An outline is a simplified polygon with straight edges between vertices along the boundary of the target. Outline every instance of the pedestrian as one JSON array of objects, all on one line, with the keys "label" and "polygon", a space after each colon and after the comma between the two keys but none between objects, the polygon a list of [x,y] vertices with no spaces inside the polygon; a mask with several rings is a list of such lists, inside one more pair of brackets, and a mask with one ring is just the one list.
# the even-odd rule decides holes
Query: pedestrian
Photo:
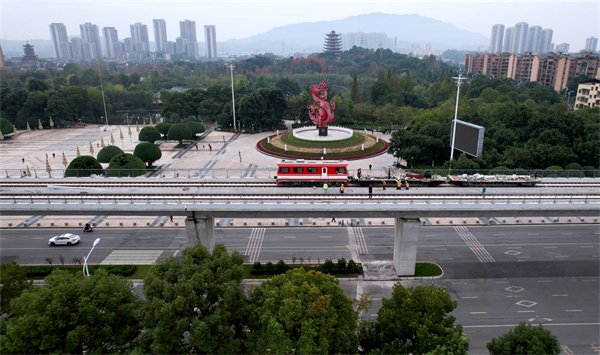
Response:
[{"label": "pedestrian", "polygon": [[344,194],[342,193],[344,193],[344,188],[345,190],[343,182],[340,187],[340,193]]},{"label": "pedestrian", "polygon": [[391,167],[388,166],[388,179],[391,179]]},{"label": "pedestrian", "polygon": [[331,223],[332,222],[336,222],[337,223],[336,219],[334,218],[336,217],[332,217]]},{"label": "pedestrian", "polygon": [[53,158],[55,158],[55,153],[52,153]]},{"label": "pedestrian", "polygon": [[384,180],[382,180],[382,185],[384,192],[386,189],[386,185],[387,187],[386,182],[385,180]]},{"label": "pedestrian", "polygon": [[170,216],[170,222],[173,222],[173,216]]},{"label": "pedestrian", "polygon": [[535,179],[537,179],[537,171],[534,171],[534,175],[533,173]]},{"label": "pedestrian", "polygon": [[409,183],[407,179],[406,184],[406,190],[409,190]]},{"label": "pedestrian", "polygon": [[485,198],[486,189],[486,185],[484,183],[483,185],[482,194],[482,198]]},{"label": "pedestrian", "polygon": [[363,168],[359,167],[357,172],[357,176],[360,180],[362,173],[362,169]]},{"label": "pedestrian", "polygon": [[99,147],[99,143],[97,143],[97,147]]},{"label": "pedestrian", "polygon": [[397,190],[401,190],[402,185],[402,181],[400,180],[398,180],[397,186]]},{"label": "pedestrian", "polygon": [[369,164],[369,171],[371,171],[372,166],[373,165]]},{"label": "pedestrian", "polygon": [[195,147],[197,151],[198,149],[198,145],[196,142]]},{"label": "pedestrian", "polygon": [[328,188],[327,182],[324,182],[323,186],[324,192],[327,192]]},{"label": "pedestrian", "polygon": [[26,159],[22,158],[22,162],[25,163],[25,160]]},{"label": "pedestrian", "polygon": [[372,199],[372,194],[373,188],[371,183],[368,188],[369,198],[370,199]]},{"label": "pedestrian", "polygon": [[208,144],[209,150],[212,151],[212,147],[211,144]]},{"label": "pedestrian", "polygon": [[45,153],[46,155],[46,159],[48,159],[48,155],[49,154]]}]

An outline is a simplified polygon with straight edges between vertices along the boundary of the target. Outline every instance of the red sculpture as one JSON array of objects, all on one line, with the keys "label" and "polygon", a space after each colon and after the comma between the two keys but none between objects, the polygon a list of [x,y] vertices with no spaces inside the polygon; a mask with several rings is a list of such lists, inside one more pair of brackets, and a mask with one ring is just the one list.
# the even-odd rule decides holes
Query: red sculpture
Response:
[{"label": "red sculpture", "polygon": [[328,93],[327,90],[327,83],[325,79],[323,82],[317,85],[311,87],[311,94],[316,104],[317,105],[310,105],[307,107],[309,111],[309,116],[312,122],[321,127],[325,127],[327,123],[331,123],[334,117],[335,102],[329,103],[326,101]]}]

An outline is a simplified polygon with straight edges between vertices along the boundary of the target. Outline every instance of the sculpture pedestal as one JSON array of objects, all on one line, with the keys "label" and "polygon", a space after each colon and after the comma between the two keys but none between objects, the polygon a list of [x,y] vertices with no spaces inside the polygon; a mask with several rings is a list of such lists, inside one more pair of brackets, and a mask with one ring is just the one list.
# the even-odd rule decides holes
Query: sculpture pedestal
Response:
[{"label": "sculpture pedestal", "polygon": [[319,134],[319,136],[325,136],[329,135],[327,133],[328,128],[327,126],[323,127],[319,126],[318,128]]}]

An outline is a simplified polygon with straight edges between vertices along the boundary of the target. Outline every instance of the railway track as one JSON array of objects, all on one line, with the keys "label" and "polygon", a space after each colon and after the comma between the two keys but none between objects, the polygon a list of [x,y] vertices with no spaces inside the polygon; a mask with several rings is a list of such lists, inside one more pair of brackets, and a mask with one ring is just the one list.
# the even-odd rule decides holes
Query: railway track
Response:
[{"label": "railway track", "polygon": [[[18,188],[66,188],[70,187],[77,188],[113,188],[117,187],[122,188],[191,188],[204,187],[225,188],[229,187],[267,188],[277,187],[277,182],[268,180],[260,181],[224,181],[220,180],[208,181],[122,181],[111,182],[109,181],[85,182],[67,180],[63,181],[0,181],[0,187],[5,188],[13,187]],[[600,181],[596,182],[540,182],[534,187],[553,187],[558,188],[575,187],[600,188]],[[451,184],[443,184],[438,187],[458,187]],[[359,185],[349,183],[345,186],[352,187],[359,187]],[[389,188],[394,188],[389,184]]]}]

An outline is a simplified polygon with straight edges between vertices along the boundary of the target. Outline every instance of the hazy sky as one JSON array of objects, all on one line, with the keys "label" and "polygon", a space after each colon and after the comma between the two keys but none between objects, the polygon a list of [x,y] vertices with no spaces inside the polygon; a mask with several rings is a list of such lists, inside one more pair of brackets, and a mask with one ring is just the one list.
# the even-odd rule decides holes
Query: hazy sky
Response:
[{"label": "hazy sky", "polygon": [[457,1],[398,0],[394,1],[310,0],[297,1],[287,0],[257,0],[217,1],[195,0],[182,1],[156,0],[107,0],[103,1],[81,0],[0,0],[1,38],[15,40],[38,39],[50,39],[49,24],[54,22],[65,23],[69,36],[79,35],[79,24],[91,22],[101,27],[116,27],[120,39],[130,36],[129,25],[139,21],[148,25],[150,37],[153,42],[152,19],[166,19],[168,39],[174,41],[179,35],[179,21],[188,19],[196,21],[198,39],[203,42],[203,25],[216,25],[217,41],[235,38],[244,38],[267,31],[272,28],[288,24],[341,19],[351,16],[376,12],[395,14],[416,14],[455,24],[459,28],[477,32],[489,37],[492,25],[501,23],[508,27],[522,21],[554,30],[553,41],[556,45],[565,42],[570,44],[570,51],[578,51],[584,47],[586,38],[593,36],[599,38],[600,8],[598,0],[582,1],[473,1],[469,0]]}]

